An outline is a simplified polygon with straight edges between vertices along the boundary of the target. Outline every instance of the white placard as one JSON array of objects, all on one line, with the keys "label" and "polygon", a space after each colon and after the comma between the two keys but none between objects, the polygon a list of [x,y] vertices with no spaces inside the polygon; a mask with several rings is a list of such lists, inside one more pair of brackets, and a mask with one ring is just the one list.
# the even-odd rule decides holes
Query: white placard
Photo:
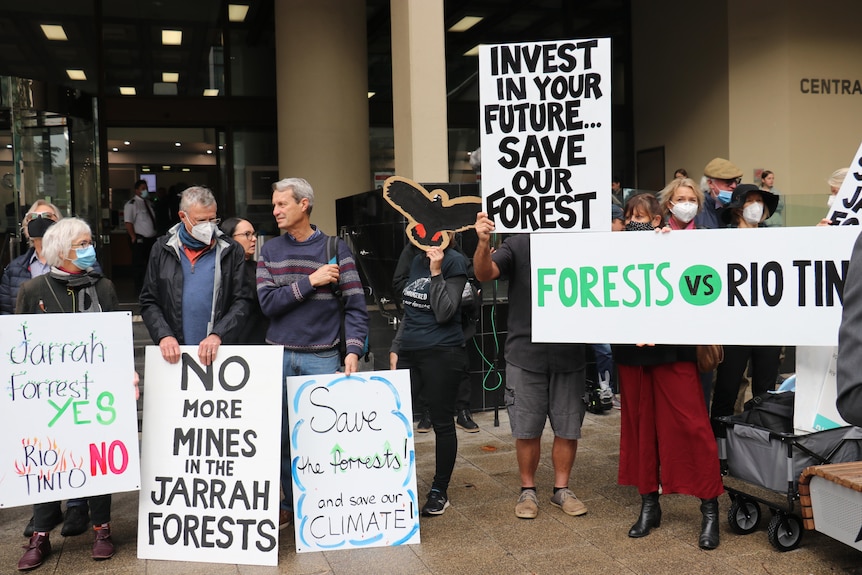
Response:
[{"label": "white placard", "polygon": [[484,206],[499,232],[548,232],[609,231],[611,223],[611,42],[608,38],[480,46],[480,117],[483,193]]},{"label": "white placard", "polygon": [[146,347],[146,359],[142,456],[142,476],[138,523],[138,558],[276,566],[278,558],[282,387],[282,347],[262,346],[220,346],[215,363],[206,369],[197,361],[197,346],[181,346],[182,358],[176,365],[165,362],[157,346]]},{"label": "white placard", "polygon": [[862,144],[859,145],[848,172],[826,217],[832,221],[834,225],[860,225],[860,211],[862,207]]},{"label": "white placard", "polygon": [[37,314],[0,316],[0,369],[5,391],[0,398],[0,420],[4,429],[0,450],[0,508],[137,490],[140,483],[137,412],[133,388],[134,366],[131,315],[126,311],[86,314]]},{"label": "white placard", "polygon": [[346,378],[343,374],[287,377],[295,516],[296,548],[299,552],[412,544],[420,542],[409,370],[361,372]]},{"label": "white placard", "polygon": [[808,227],[677,231],[668,233],[630,232],[595,234],[538,234],[531,236],[532,310],[533,341],[542,342],[576,342],[769,345],[836,345],[842,310],[843,281],[859,227]]}]

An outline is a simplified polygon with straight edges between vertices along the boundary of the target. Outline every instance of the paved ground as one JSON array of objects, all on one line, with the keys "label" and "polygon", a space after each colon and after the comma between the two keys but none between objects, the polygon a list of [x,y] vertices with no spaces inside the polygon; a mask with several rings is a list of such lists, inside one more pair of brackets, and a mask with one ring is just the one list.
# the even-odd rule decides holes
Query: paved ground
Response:
[{"label": "paved ground", "polygon": [[[493,425],[493,412],[475,414],[482,431],[471,435],[459,430],[459,455],[450,492],[452,505],[443,516],[421,520],[421,544],[412,546],[295,554],[292,527],[281,532],[278,568],[144,560],[136,559],[137,493],[115,495],[113,528],[119,552],[112,560],[97,563],[90,559],[91,533],[64,540],[56,529],[53,535],[54,552],[36,573],[83,574],[109,573],[147,575],[198,574],[213,575],[232,574],[418,574],[698,574],[862,574],[862,554],[819,533],[806,531],[801,548],[784,554],[773,549],[767,540],[765,518],[758,531],[745,537],[731,533],[725,519],[722,523],[720,548],[708,553],[697,548],[700,520],[698,500],[684,496],[663,496],[663,525],[644,539],[629,539],[626,534],[639,511],[639,498],[634,489],[616,485],[619,412],[587,416],[571,487],[590,509],[584,517],[570,518],[547,502],[553,481],[549,457],[550,433],[544,436],[545,453],[539,469],[540,513],[535,520],[518,520],[512,512],[519,488],[513,445],[504,411],[498,428]],[[31,512],[26,508],[0,509],[0,573],[13,573],[25,539],[20,534]],[[433,474],[434,440],[433,433],[417,435],[419,493],[426,492]],[[729,506],[728,496],[721,496],[721,511],[723,518]]]}]

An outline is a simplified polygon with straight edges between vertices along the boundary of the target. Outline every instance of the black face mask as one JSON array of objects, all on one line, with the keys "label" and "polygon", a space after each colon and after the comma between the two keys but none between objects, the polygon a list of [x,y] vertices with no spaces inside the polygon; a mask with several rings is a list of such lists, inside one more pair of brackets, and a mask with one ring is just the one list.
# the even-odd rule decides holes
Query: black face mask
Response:
[{"label": "black face mask", "polygon": [[39,238],[43,237],[48,228],[52,226],[55,222],[49,218],[39,217],[31,220],[27,225],[27,231],[30,238]]},{"label": "black face mask", "polygon": [[648,223],[644,223],[633,221],[629,221],[625,227],[626,231],[653,231],[654,227]]}]

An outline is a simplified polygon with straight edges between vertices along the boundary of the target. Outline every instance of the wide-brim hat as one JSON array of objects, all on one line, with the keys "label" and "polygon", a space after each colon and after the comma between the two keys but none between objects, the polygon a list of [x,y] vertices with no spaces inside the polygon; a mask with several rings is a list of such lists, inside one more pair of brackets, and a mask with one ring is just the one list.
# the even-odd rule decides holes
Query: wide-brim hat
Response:
[{"label": "wide-brim hat", "polygon": [[721,212],[721,217],[725,224],[731,224],[733,209],[742,208],[745,203],[747,196],[751,193],[756,192],[761,194],[765,206],[768,211],[767,219],[773,215],[778,205],[779,199],[778,195],[768,191],[760,189],[758,186],[751,184],[741,184],[736,187],[732,194],[731,201]]},{"label": "wide-brim hat", "polygon": [[708,163],[704,169],[704,175],[708,178],[728,180],[732,180],[743,176],[742,170],[728,160],[722,158],[716,157]]}]

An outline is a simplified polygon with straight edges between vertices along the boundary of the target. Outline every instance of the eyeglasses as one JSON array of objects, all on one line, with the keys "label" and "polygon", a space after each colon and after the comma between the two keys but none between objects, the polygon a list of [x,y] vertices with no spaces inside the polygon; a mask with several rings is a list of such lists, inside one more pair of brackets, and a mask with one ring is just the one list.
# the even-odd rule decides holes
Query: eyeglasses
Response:
[{"label": "eyeglasses", "polygon": [[736,177],[738,178],[726,179],[725,179],[720,180],[724,182],[728,185],[734,184],[735,185],[739,185],[741,182],[742,177]]},{"label": "eyeglasses", "polygon": [[49,219],[53,221],[58,220],[55,214],[51,212],[33,212],[28,214],[27,215],[27,222],[37,219]]},{"label": "eyeglasses", "polygon": [[254,236],[255,238],[255,232],[251,231],[245,231],[247,232],[235,233],[231,236],[234,237],[242,236],[246,238],[246,240],[251,240]]},{"label": "eyeglasses", "polygon": [[84,249],[91,246],[96,247],[96,240],[85,240],[75,244],[71,244],[71,249]]}]

